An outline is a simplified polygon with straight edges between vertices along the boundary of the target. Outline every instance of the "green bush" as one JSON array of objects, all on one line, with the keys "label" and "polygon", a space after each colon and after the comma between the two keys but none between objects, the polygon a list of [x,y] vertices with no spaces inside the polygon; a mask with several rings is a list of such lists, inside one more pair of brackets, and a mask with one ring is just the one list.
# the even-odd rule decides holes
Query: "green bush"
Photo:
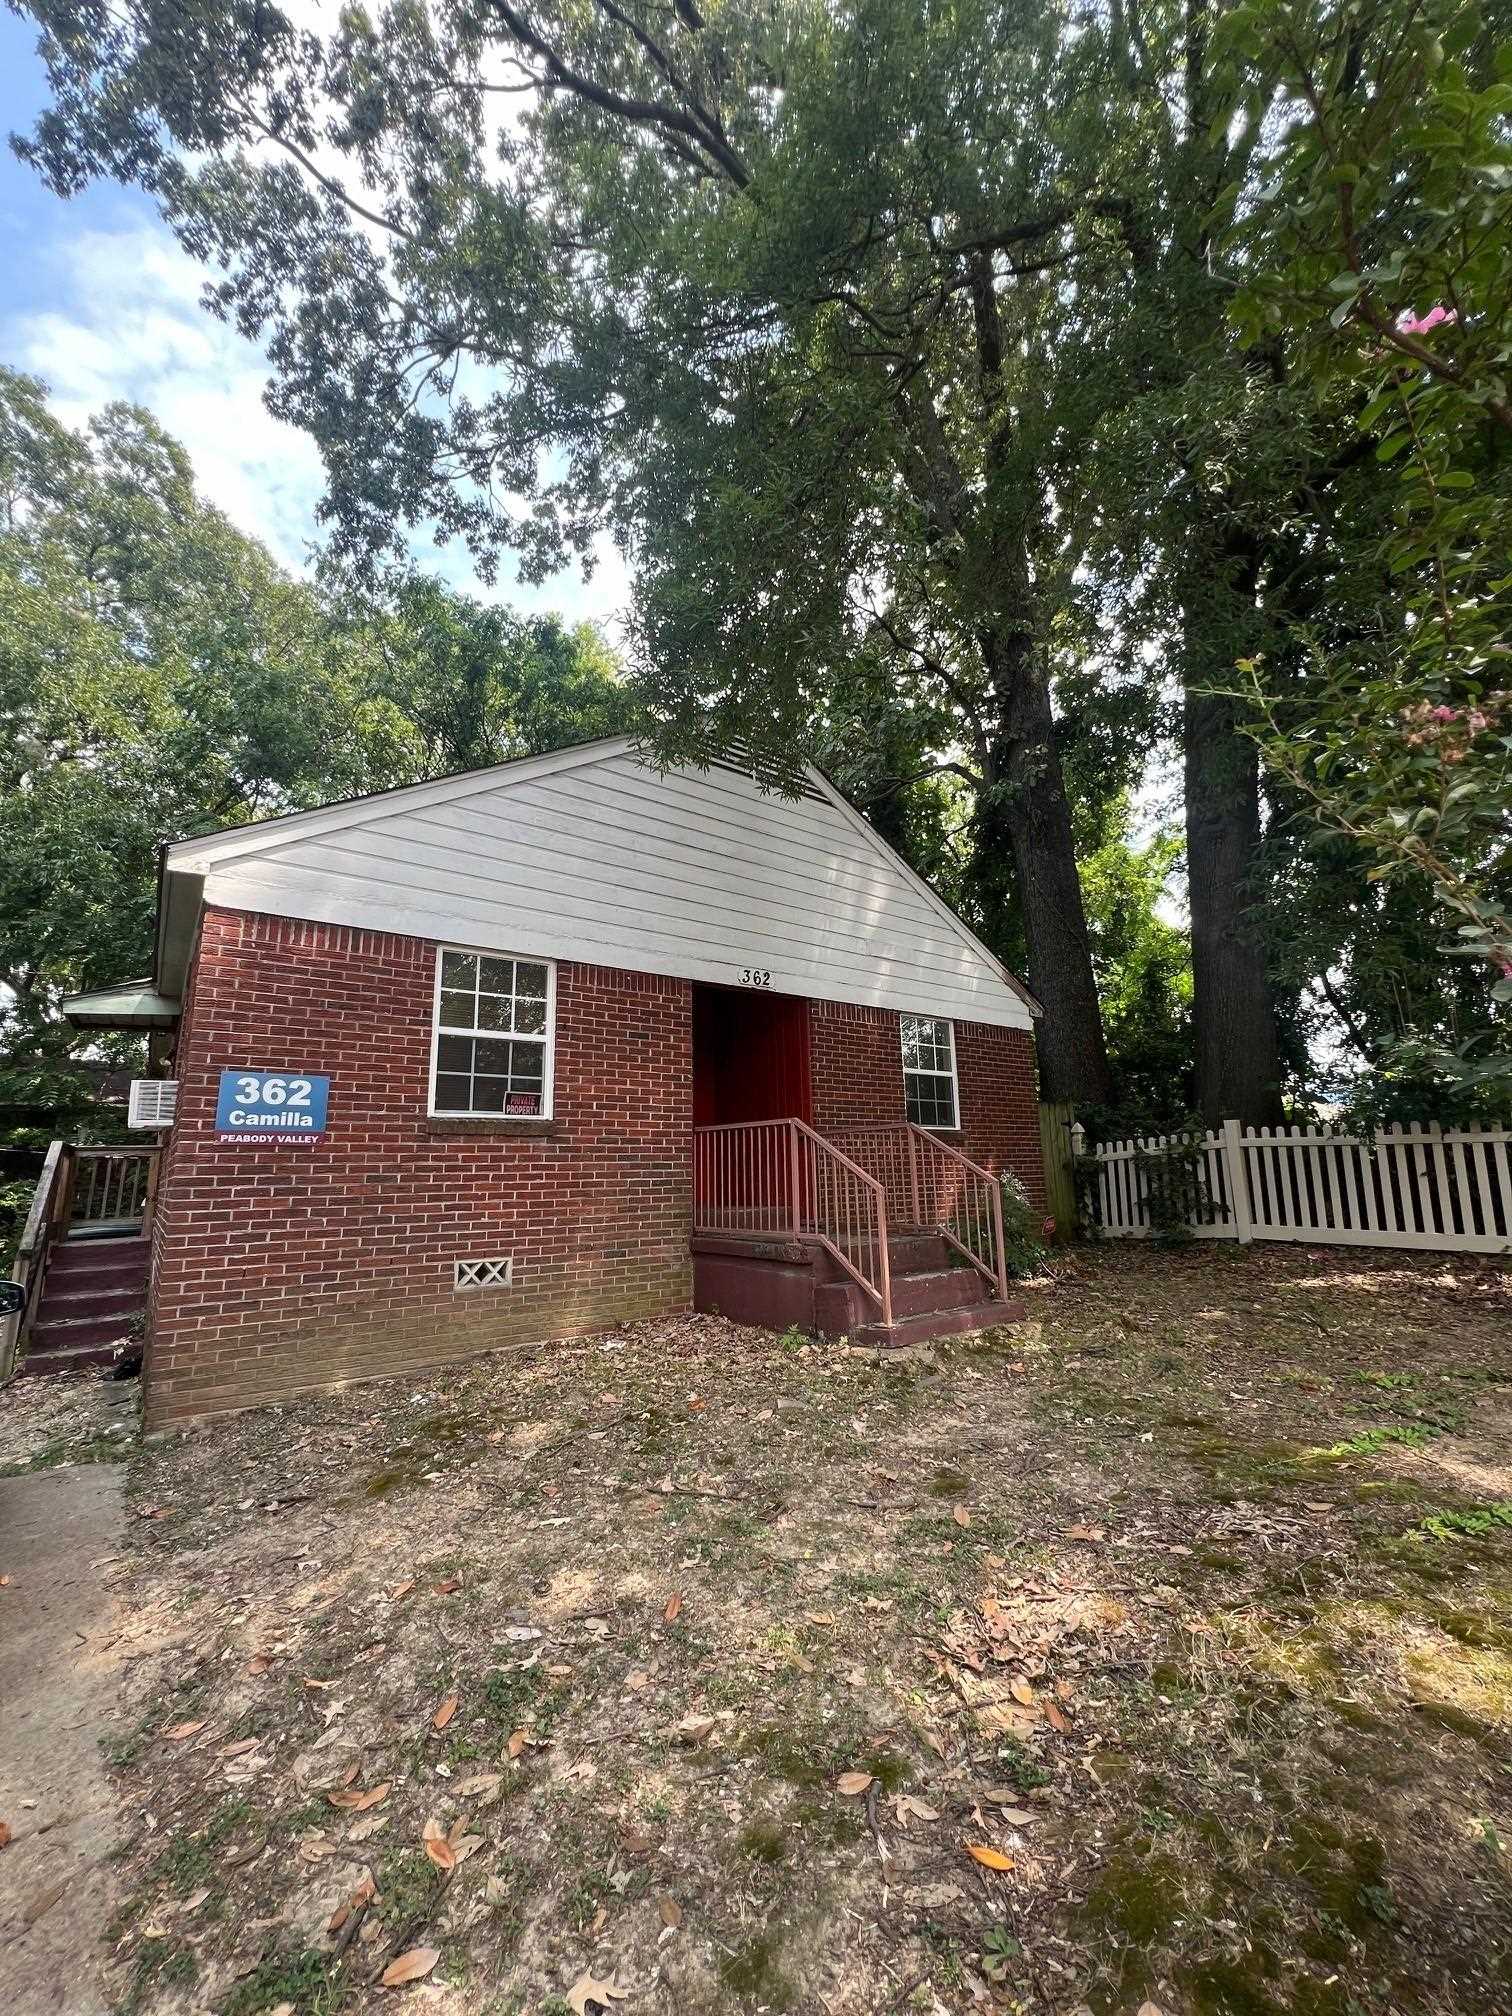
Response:
[{"label": "green bush", "polygon": [[1011,1171],[1004,1171],[999,1180],[1002,1202],[1004,1255],[1008,1273],[1014,1278],[1024,1278],[1038,1271],[1043,1263],[1046,1239],[1054,1221],[1042,1217],[1034,1208],[1022,1183]]}]

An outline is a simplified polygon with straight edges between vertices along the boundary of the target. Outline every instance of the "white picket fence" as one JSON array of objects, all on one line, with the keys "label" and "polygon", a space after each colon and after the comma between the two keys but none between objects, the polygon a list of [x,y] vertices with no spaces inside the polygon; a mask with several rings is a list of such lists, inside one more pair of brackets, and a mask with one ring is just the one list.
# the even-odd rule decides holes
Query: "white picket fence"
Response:
[{"label": "white picket fence", "polygon": [[1078,1155],[1099,1165],[1089,1191],[1096,1230],[1109,1238],[1149,1237],[1149,1174],[1139,1158],[1190,1142],[1205,1195],[1185,1221],[1195,1237],[1247,1242],[1258,1239],[1512,1255],[1512,1132],[1490,1128],[1442,1130],[1435,1125],[1391,1125],[1368,1137],[1327,1127],[1248,1129],[1231,1120],[1215,1133],[1121,1141],[1086,1151],[1081,1128],[1071,1130]]}]

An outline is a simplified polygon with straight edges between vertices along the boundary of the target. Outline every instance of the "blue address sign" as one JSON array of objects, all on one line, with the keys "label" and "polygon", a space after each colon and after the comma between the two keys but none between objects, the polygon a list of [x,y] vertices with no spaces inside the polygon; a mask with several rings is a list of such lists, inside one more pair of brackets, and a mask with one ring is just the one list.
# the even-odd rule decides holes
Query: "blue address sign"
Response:
[{"label": "blue address sign", "polygon": [[216,1117],[217,1136],[223,1141],[268,1140],[303,1142],[321,1138],[326,1130],[330,1077],[291,1070],[255,1071],[228,1069],[221,1072]]}]

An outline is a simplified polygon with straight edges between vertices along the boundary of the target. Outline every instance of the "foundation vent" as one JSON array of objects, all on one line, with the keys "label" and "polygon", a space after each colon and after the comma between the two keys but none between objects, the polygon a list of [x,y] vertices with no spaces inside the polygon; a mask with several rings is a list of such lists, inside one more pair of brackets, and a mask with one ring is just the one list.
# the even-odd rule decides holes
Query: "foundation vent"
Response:
[{"label": "foundation vent", "polygon": [[454,1263],[454,1288],[459,1291],[512,1286],[513,1257],[459,1260]]}]

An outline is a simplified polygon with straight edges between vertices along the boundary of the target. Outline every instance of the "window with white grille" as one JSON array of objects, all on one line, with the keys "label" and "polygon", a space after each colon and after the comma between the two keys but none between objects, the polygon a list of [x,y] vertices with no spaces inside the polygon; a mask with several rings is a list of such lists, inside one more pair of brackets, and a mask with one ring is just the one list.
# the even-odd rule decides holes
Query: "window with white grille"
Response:
[{"label": "window with white grille", "polygon": [[432,1112],[438,1115],[543,1118],[551,1115],[555,984],[555,967],[548,962],[443,947],[438,956],[432,1066]]},{"label": "window with white grille", "polygon": [[134,1080],[130,1083],[127,1128],[143,1130],[169,1128],[175,1120],[178,1083],[175,1079]]},{"label": "window with white grille", "polygon": [[904,1015],[900,1018],[907,1119],[917,1125],[935,1129],[955,1129],[960,1123],[952,1024],[947,1020]]},{"label": "window with white grille", "polygon": [[462,1260],[454,1262],[454,1287],[459,1290],[512,1286],[512,1257],[486,1259]]}]

